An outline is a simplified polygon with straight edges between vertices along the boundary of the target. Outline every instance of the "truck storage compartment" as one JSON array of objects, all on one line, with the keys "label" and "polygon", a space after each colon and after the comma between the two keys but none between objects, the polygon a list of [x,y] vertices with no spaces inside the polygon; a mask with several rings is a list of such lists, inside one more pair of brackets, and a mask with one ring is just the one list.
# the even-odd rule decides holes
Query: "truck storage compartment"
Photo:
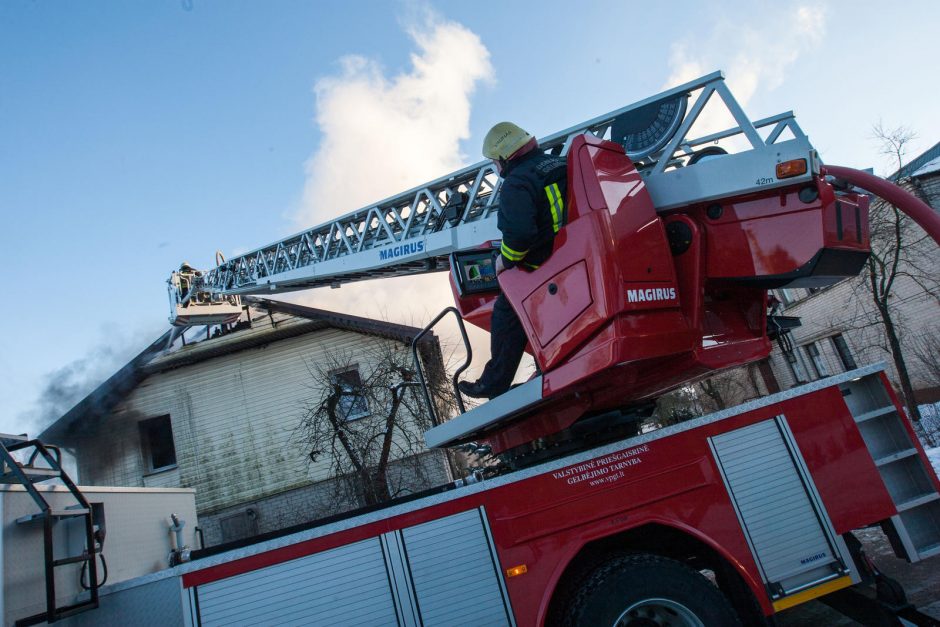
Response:
[{"label": "truck storage compartment", "polygon": [[200,625],[319,624],[431,626],[468,625],[514,625],[509,604],[483,511],[480,507],[363,540],[196,586],[192,593],[193,605],[198,609]]},{"label": "truck storage compartment", "polygon": [[912,562],[940,553],[940,492],[928,469],[928,462],[915,441],[914,435],[902,417],[903,409],[889,394],[889,385],[883,373],[878,372],[840,384],[843,397],[852,414],[898,512],[883,524],[897,555]]},{"label": "truck storage compartment", "polygon": [[813,492],[811,478],[798,461],[799,453],[786,436],[785,417],[777,417],[710,438],[711,445],[737,514],[763,578],[775,601],[814,585],[845,576],[847,571],[836,545],[834,534],[824,510]]}]

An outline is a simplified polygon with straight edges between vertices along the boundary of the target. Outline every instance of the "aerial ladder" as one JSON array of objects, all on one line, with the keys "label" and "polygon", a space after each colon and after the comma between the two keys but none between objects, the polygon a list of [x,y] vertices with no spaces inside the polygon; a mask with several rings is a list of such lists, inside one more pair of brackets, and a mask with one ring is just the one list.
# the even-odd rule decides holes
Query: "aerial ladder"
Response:
[{"label": "aerial ladder", "polygon": [[[216,267],[199,272],[185,265],[170,276],[171,323],[179,327],[233,322],[242,311],[241,295],[278,293],[380,278],[449,271],[457,320],[465,340],[464,320],[487,330],[494,299],[501,288],[522,321],[538,371],[529,381],[467,412],[456,388],[457,377],[469,365],[470,353],[453,378],[460,416],[439,416],[425,384],[426,401],[437,426],[425,433],[428,446],[451,446],[473,442],[520,458],[548,449],[561,453],[599,433],[613,438],[630,432],[659,395],[679,386],[767,357],[777,324],[768,324],[768,289],[822,287],[859,273],[870,252],[867,190],[899,206],[940,243],[940,219],[930,207],[890,183],[858,171],[824,164],[790,111],[752,122],[737,102],[719,72],[713,73],[540,139],[540,150],[568,160],[568,222],[556,235],[552,257],[536,270],[511,269],[496,278],[493,265],[501,237],[496,225],[501,183],[493,163],[481,162],[227,261],[218,254]],[[695,135],[707,107],[723,111],[732,124],[724,130]]]}]

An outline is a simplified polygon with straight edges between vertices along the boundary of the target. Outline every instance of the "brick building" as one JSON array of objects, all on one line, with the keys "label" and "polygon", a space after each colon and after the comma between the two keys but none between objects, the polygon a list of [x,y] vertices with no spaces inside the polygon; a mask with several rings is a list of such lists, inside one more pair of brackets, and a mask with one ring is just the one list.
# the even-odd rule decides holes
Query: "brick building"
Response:
[{"label": "brick building", "polygon": [[[335,477],[331,454],[311,455],[310,446],[298,437],[298,426],[311,402],[323,397],[323,384],[312,371],[333,360],[345,364],[329,377],[354,386],[378,351],[392,352],[411,363],[411,340],[419,329],[263,299],[246,299],[249,305],[240,323],[167,348],[170,331],[38,436],[44,441],[59,445],[74,455],[82,485],[196,488],[197,517],[207,545],[284,528],[365,504],[352,476]],[[396,482],[395,492],[423,489],[451,481],[454,472],[446,452],[424,450],[418,419],[403,407],[397,421],[412,431],[422,450],[394,445],[387,480]],[[369,421],[385,421],[384,408],[370,407],[364,398],[349,397],[345,418],[354,429],[365,428]],[[440,347],[433,337],[421,350],[426,367],[442,369]]]}]

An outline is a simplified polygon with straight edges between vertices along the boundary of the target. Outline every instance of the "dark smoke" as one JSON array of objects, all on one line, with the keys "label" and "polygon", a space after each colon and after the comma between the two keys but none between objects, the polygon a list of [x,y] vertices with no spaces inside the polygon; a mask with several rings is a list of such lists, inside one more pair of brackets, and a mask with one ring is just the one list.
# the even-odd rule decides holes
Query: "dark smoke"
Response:
[{"label": "dark smoke", "polygon": [[[167,340],[165,335],[148,346],[145,340],[139,337],[132,340],[111,337],[108,342],[93,349],[86,355],[46,375],[45,383],[34,408],[23,417],[25,422],[36,430],[31,435],[38,434],[81,403],[82,413],[93,411],[106,411],[115,399],[114,392],[127,393],[130,386],[120,384],[131,378],[130,374],[154,356],[154,348]],[[101,388],[103,383],[108,383],[103,387],[111,389],[111,394],[104,394]]]},{"label": "dark smoke", "polygon": [[90,393],[119,368],[123,365],[121,358],[128,355],[118,355],[118,351],[112,347],[103,346],[95,349],[87,356],[74,361],[46,375],[45,384],[32,413],[34,424],[40,432],[67,412]]}]

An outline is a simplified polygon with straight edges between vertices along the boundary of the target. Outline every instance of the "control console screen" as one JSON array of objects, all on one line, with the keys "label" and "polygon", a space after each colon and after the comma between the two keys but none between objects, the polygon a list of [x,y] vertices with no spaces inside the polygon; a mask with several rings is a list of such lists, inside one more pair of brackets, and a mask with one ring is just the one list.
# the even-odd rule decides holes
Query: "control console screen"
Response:
[{"label": "control console screen", "polygon": [[452,253],[450,261],[452,270],[461,296],[489,292],[495,292],[499,290],[495,264],[497,257],[500,253],[499,249],[486,249],[488,250],[466,251]]}]

